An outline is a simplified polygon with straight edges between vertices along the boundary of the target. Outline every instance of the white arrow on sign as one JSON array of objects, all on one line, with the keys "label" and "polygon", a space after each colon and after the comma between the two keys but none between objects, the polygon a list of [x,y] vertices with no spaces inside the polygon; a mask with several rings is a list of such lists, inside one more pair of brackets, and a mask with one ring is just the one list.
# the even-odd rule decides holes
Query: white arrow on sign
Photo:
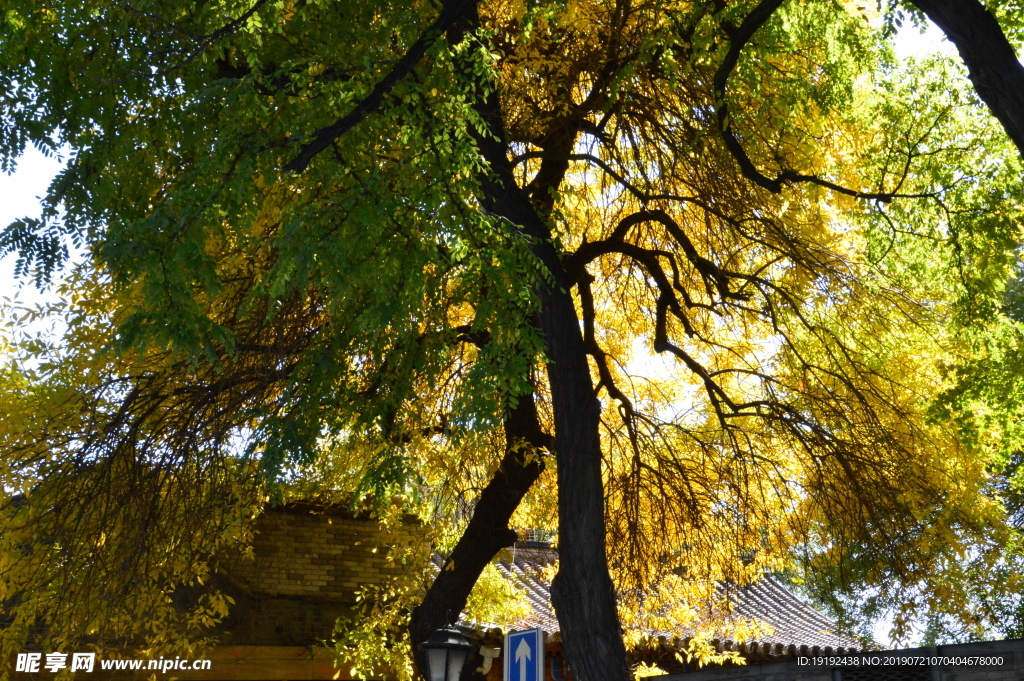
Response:
[{"label": "white arrow on sign", "polygon": [[527,677],[526,672],[526,666],[527,662],[532,656],[531,648],[524,637],[522,638],[515,652],[515,658],[519,666],[519,677],[520,681],[526,681]]}]

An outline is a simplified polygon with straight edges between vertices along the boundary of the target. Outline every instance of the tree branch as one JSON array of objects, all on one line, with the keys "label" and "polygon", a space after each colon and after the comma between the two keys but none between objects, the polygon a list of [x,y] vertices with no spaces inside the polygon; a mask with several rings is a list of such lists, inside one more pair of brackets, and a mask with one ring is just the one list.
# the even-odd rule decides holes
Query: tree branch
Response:
[{"label": "tree branch", "polygon": [[710,260],[700,255],[680,225],[664,211],[659,209],[638,211],[623,218],[606,240],[585,243],[572,255],[566,259],[565,268],[571,277],[578,277],[583,266],[595,257],[608,252],[619,251],[630,228],[638,224],[651,221],[662,224],[679,246],[690,262],[699,273],[704,282],[709,298],[716,290],[723,301],[730,299],[745,300],[745,295],[729,292],[728,279],[721,268]]},{"label": "tree branch", "polygon": [[[189,37],[198,40],[198,45],[195,49],[188,53],[178,62],[152,73],[145,73],[146,77],[152,79],[161,78],[189,64],[202,54],[204,49],[210,44],[229,34],[234,32],[253,16],[267,0],[257,0],[254,4],[245,12],[237,18],[229,22],[217,30],[205,35],[197,36],[192,33]],[[126,5],[131,12],[145,16],[153,20],[159,20],[155,15],[139,11]]]},{"label": "tree branch", "polygon": [[464,7],[473,0],[462,0],[458,2],[448,2],[436,20],[416,41],[402,58],[365,98],[360,101],[351,112],[313,134],[313,140],[305,145],[293,160],[284,166],[284,169],[302,173],[316,155],[330,146],[336,140],[380,107],[386,95],[393,87],[410,73],[425,53],[461,14]]},{"label": "tree branch", "polygon": [[873,200],[888,203],[897,198],[931,198],[935,194],[902,194],[890,192],[864,192],[848,188],[817,176],[799,173],[791,169],[784,169],[774,178],[770,178],[759,171],[747,154],[732,129],[726,93],[729,78],[738,63],[742,50],[756,32],[782,4],[785,0],[763,0],[745,19],[739,28],[729,31],[731,41],[729,51],[716,72],[713,82],[715,95],[718,102],[717,115],[719,130],[726,147],[737,162],[743,175],[756,184],[774,193],[780,193],[785,185],[806,182],[827,188],[838,193],[865,200]]},{"label": "tree branch", "polygon": [[750,180],[774,193],[779,193],[783,186],[778,179],[772,180],[760,173],[749,158],[742,146],[731,130],[725,94],[728,79],[737,64],[743,48],[756,32],[781,5],[784,0],[764,0],[745,18],[740,27],[730,32],[730,48],[715,75],[713,83],[716,97],[719,101],[717,112],[720,132],[727,148],[737,161],[743,174]]}]

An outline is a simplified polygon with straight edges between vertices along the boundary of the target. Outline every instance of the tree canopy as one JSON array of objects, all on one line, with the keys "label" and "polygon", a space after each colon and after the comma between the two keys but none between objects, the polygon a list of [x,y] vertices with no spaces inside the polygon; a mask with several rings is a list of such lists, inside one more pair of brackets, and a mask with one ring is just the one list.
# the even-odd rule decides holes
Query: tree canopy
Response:
[{"label": "tree canopy", "polygon": [[[68,334],[59,346],[28,339],[10,351],[3,381],[0,599],[12,613],[2,635],[5,653],[44,633],[57,641],[124,638],[179,643],[225,612],[215,594],[191,604],[188,620],[175,620],[177,587],[205,580],[216,551],[244,541],[254,515],[276,488],[328,491],[356,500],[418,499],[463,532],[410,621],[413,643],[464,607],[478,575],[525,521],[556,527],[562,560],[552,590],[573,673],[580,679],[628,677],[614,594],[640,605],[663,587],[705,596],[717,579],[744,581],[803,562],[838,588],[871,588],[900,611],[900,627],[920,612],[971,613],[971,594],[948,576],[968,566],[979,579],[1005,558],[1009,533],[998,475],[1016,445],[1020,410],[989,380],[1021,334],[1013,304],[1022,192],[1013,86],[989,86],[993,69],[1014,83],[1015,67],[969,52],[977,37],[954,37],[971,72],[941,61],[898,64],[886,42],[886,16],[841,1],[812,4],[603,0],[393,2],[62,0],[50,6],[12,0],[2,13],[0,155],[7,169],[27,145],[73,150],[67,168],[51,185],[42,219],[14,222],[0,238],[44,282],[58,269],[68,239],[91,254],[66,282]],[[1010,45],[994,18],[998,47]],[[942,11],[974,11],[965,0]]]}]

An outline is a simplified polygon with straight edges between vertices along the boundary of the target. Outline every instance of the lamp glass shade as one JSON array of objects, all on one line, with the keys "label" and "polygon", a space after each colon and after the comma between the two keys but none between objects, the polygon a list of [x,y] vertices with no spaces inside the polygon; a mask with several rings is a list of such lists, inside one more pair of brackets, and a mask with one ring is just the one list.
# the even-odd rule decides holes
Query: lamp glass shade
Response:
[{"label": "lamp glass shade", "polygon": [[446,681],[459,681],[468,653],[468,649],[454,649],[448,651],[448,661],[447,663],[448,673]]},{"label": "lamp glass shade", "polygon": [[428,672],[430,677],[430,681],[447,681],[449,662],[449,651],[441,648],[426,649]]},{"label": "lamp glass shade", "polygon": [[469,652],[473,646],[455,628],[446,628],[435,631],[426,642],[422,642],[417,648],[425,653],[427,669],[427,675],[430,681],[459,681],[463,667]]}]

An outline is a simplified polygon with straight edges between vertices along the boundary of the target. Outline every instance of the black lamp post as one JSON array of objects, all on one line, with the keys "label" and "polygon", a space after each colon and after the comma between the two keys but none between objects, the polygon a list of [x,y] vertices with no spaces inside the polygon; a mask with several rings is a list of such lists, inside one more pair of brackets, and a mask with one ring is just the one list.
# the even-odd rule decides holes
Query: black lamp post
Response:
[{"label": "black lamp post", "polygon": [[469,652],[473,647],[471,643],[455,629],[450,626],[436,631],[426,641],[419,644],[418,649],[424,652],[426,657],[427,674],[429,681],[458,681]]}]

